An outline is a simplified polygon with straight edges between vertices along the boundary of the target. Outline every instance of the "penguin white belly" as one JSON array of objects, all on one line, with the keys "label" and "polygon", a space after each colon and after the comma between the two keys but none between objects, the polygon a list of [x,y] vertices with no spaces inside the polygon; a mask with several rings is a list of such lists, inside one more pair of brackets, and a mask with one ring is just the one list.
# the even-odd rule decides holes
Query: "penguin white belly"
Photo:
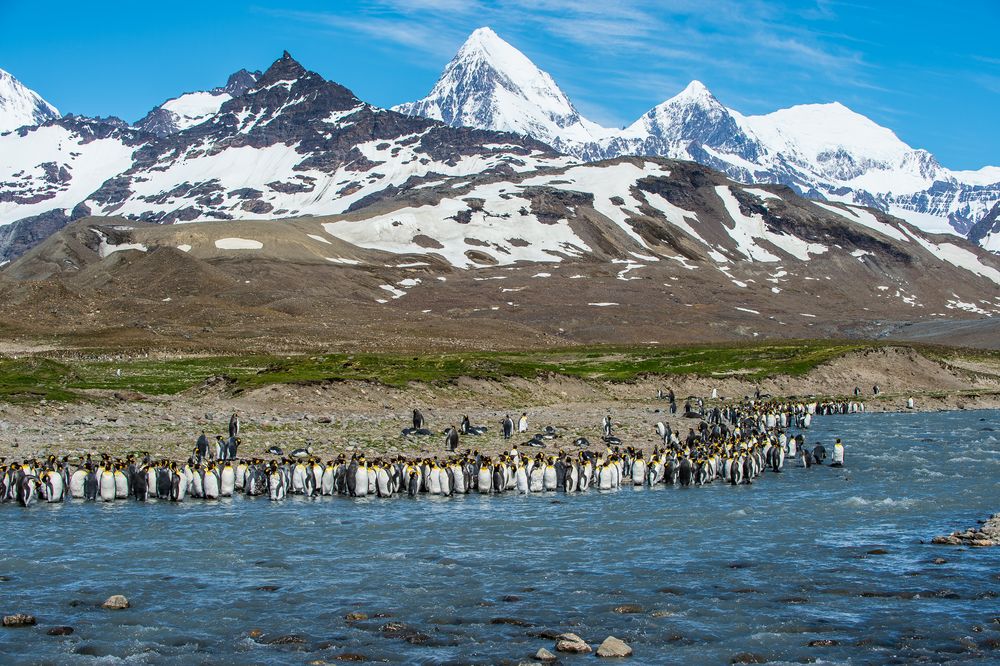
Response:
[{"label": "penguin white belly", "polygon": [[543,486],[545,491],[555,491],[557,488],[557,474],[554,466],[546,465],[543,474]]},{"label": "penguin white belly", "polygon": [[356,471],[355,478],[355,495],[359,497],[365,497],[368,493],[368,472],[367,468],[363,466],[359,466]]},{"label": "penguin white belly", "polygon": [[189,486],[189,492],[194,497],[200,498],[204,496],[204,491],[202,478],[201,474],[193,471],[191,473],[191,478]]},{"label": "penguin white belly", "polygon": [[446,469],[441,469],[439,472],[439,487],[441,495],[451,495],[451,490],[450,481],[448,473]]},{"label": "penguin white belly", "polygon": [[633,463],[632,470],[632,479],[633,485],[640,486],[645,483],[647,470],[645,462],[642,460],[637,460]]},{"label": "penguin white belly", "polygon": [[537,467],[532,469],[529,478],[529,490],[532,492],[544,492],[544,485],[543,470]]},{"label": "penguin white belly", "polygon": [[156,495],[157,481],[157,472],[156,468],[152,466],[146,469],[147,489],[149,494],[154,496]]},{"label": "penguin white belly", "polygon": [[566,472],[564,483],[565,492],[574,492],[576,491],[579,478],[579,474],[575,466],[570,466]]},{"label": "penguin white belly", "polygon": [[176,493],[171,497],[175,501],[183,501],[189,492],[190,482],[188,476],[190,470],[184,470],[183,472],[172,474],[172,490],[175,483],[176,485]]},{"label": "penguin white belly", "polygon": [[519,466],[515,473],[515,484],[517,492],[524,494],[530,492],[527,475],[523,466]]},{"label": "penguin white belly", "polygon": [[479,492],[484,494],[492,492],[492,472],[487,466],[480,469],[478,476],[478,488]]},{"label": "penguin white belly", "polygon": [[116,499],[126,499],[129,495],[129,491],[128,480],[124,473],[118,471],[114,473],[115,490],[116,494]]},{"label": "penguin white belly", "polygon": [[377,494],[382,497],[388,497],[392,495],[391,480],[388,470],[380,468],[377,472]]},{"label": "penguin white belly", "polygon": [[84,490],[87,474],[85,470],[78,470],[73,473],[70,482],[70,496],[73,498],[80,499],[84,497]]},{"label": "penguin white belly", "polygon": [[[294,467],[292,475],[292,493],[302,494],[305,492],[306,480],[306,470],[304,466],[299,464]],[[365,485],[367,486],[367,481],[365,481]]]},{"label": "penguin white belly", "polygon": [[220,481],[220,495],[223,497],[232,497],[235,489],[236,479],[235,471],[230,465],[222,469]]},{"label": "penguin white belly", "polygon": [[47,498],[48,502],[57,502],[62,501],[64,494],[64,487],[62,475],[54,471],[49,471],[48,477],[50,488]]},{"label": "penguin white belly", "polygon": [[452,467],[454,481],[453,488],[453,492],[456,494],[464,494],[466,491],[464,470],[457,466]]},{"label": "penguin white belly", "polygon": [[280,500],[284,498],[285,490],[285,484],[282,475],[278,472],[272,472],[268,477],[269,498],[272,500]]},{"label": "penguin white belly", "polygon": [[428,481],[428,492],[433,495],[440,495],[442,491],[440,476],[440,470],[436,467],[430,469],[427,477]]},{"label": "penguin white belly", "polygon": [[220,489],[219,478],[212,472],[208,472],[204,475],[203,484],[203,495],[205,499],[216,499],[219,497]]},{"label": "penguin white belly", "polygon": [[614,486],[614,475],[617,469],[611,465],[600,468],[598,472],[598,481],[600,490],[611,490]]},{"label": "penguin white belly", "polygon": [[247,465],[241,463],[236,467],[235,474],[235,490],[245,490],[246,486],[249,469]]},{"label": "penguin white belly", "polygon": [[102,500],[106,502],[113,501],[116,495],[116,487],[114,475],[111,471],[103,471],[99,478],[99,493]]},{"label": "penguin white belly", "polygon": [[322,496],[329,496],[333,494],[335,475],[335,469],[331,466],[324,470],[320,486]]}]

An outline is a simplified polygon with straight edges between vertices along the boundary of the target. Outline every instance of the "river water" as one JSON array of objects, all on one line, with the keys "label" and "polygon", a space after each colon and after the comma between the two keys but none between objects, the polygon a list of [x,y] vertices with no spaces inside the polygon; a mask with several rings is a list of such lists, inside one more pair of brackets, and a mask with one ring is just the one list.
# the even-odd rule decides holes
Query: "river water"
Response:
[{"label": "river water", "polygon": [[[0,557],[0,613],[25,612],[38,616],[37,627],[0,630],[0,663],[303,664],[353,653],[372,660],[418,664],[517,663],[544,647],[555,650],[545,631],[573,631],[595,646],[611,634],[633,646],[632,664],[728,664],[738,653],[753,653],[770,661],[835,663],[998,662],[1000,625],[1000,549],[969,550],[928,545],[932,536],[968,526],[1000,509],[1000,412],[869,414],[817,418],[806,440],[831,446],[836,435],[847,443],[847,468],[790,468],[743,487],[629,489],[605,493],[409,499],[235,499],[218,501],[82,503],[0,507],[3,535]],[[133,606],[120,612],[98,607],[113,592],[127,595]],[[46,630],[59,624],[75,627],[70,637],[48,637]],[[582,663],[595,658],[561,655],[562,663]],[[366,613],[370,620],[346,621],[349,612]],[[290,635],[291,644],[267,644],[268,639]],[[810,647],[815,640],[835,640],[835,646]]]}]

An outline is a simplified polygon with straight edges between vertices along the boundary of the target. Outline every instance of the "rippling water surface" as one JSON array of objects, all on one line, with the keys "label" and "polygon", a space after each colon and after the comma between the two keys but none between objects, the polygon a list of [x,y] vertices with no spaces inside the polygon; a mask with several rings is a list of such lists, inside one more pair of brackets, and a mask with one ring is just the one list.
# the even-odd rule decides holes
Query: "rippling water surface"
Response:
[{"label": "rippling water surface", "polygon": [[[624,639],[636,651],[629,663],[727,664],[737,653],[753,653],[771,661],[840,663],[987,662],[999,660],[1000,552],[931,546],[922,542],[1000,511],[1000,413],[956,412],[942,414],[854,415],[817,419],[807,442],[846,439],[848,468],[790,468],[744,487],[630,489],[607,493],[451,498],[246,500],[89,504],[0,506],[3,535],[0,560],[0,613],[29,612],[39,617],[38,627],[0,630],[0,663],[307,663],[352,653],[394,663],[515,663],[555,644],[539,632],[572,630],[595,646],[609,634]],[[98,607],[112,593],[125,593],[134,607],[114,613]],[[45,630],[60,624],[76,628],[69,637],[49,637]],[[268,646],[267,639],[285,635],[300,636],[301,642]],[[373,619],[348,623],[346,613],[363,612]],[[382,630],[392,621],[408,626],[394,635]],[[809,647],[808,642],[833,639],[835,647]],[[594,657],[563,656],[563,663],[581,663]],[[622,614],[613,609],[628,604],[637,612]],[[264,631],[261,640],[247,638],[252,629]]]}]

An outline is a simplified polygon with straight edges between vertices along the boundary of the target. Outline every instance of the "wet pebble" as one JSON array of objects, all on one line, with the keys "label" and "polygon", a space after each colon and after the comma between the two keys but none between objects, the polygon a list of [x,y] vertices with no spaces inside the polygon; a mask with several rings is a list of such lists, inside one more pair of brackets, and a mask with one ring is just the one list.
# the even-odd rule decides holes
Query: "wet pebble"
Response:
[{"label": "wet pebble", "polygon": [[362,612],[350,612],[345,615],[345,620],[349,622],[363,621],[368,619],[368,615]]},{"label": "wet pebble", "polygon": [[743,652],[733,655],[730,659],[730,664],[760,664],[767,663],[767,659],[758,654],[749,652]]},{"label": "wet pebble", "polygon": [[51,636],[65,636],[70,635],[74,633],[74,628],[69,626],[60,626],[56,627],[51,627],[46,633]]},{"label": "wet pebble", "polygon": [[540,648],[533,657],[541,662],[553,662],[557,660],[557,656],[553,653],[545,648]]},{"label": "wet pebble", "polygon": [[810,647],[833,647],[839,645],[839,642],[833,639],[820,639],[809,641],[807,645]]}]

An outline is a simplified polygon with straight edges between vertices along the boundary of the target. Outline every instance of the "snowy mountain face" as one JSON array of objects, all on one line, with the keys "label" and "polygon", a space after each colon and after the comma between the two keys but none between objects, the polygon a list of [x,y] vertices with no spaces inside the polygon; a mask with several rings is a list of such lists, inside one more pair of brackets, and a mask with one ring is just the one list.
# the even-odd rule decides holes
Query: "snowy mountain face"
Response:
[{"label": "snowy mountain face", "polygon": [[530,136],[558,148],[565,142],[576,144],[594,140],[605,130],[581,117],[569,100],[548,74],[537,67],[519,51],[500,38],[490,28],[480,28],[473,33],[451,61],[429,95],[420,101],[396,106],[394,110],[407,114],[440,120],[449,125],[485,128]]},{"label": "snowy mountain face", "polygon": [[569,161],[544,144],[521,136],[467,128],[453,128],[438,122],[379,109],[360,101],[347,89],[306,70],[286,53],[241,94],[233,88],[217,112],[198,124],[161,137],[118,121],[68,117],[0,136],[0,226],[0,254],[12,257],[43,236],[38,227],[50,231],[84,215],[123,215],[137,219],[165,223],[209,219],[272,218],[339,213],[404,188],[448,176],[496,171],[520,171]]},{"label": "snowy mountain face", "polygon": [[759,116],[745,116],[723,105],[697,80],[675,97],[655,107],[624,130],[605,129],[580,116],[549,75],[488,29],[479,29],[467,40],[426,99],[395,107],[404,112],[440,119],[449,124],[514,131],[537,139],[582,160],[601,160],[627,155],[661,156],[696,161],[722,171],[738,181],[784,184],[811,198],[866,205],[895,214],[931,232],[966,235],[1000,200],[1000,169],[991,166],[971,173],[944,169],[929,152],[910,148],[891,131],[837,103],[802,105]]},{"label": "snowy mountain face", "polygon": [[59,117],[59,111],[34,91],[29,89],[9,73],[0,68],[0,133],[10,131],[25,126],[31,126],[40,124],[50,119]]},{"label": "snowy mountain face", "polygon": [[223,104],[231,99],[242,95],[254,85],[261,75],[260,71],[252,72],[243,69],[230,76],[225,86],[206,91],[187,93],[167,101],[152,110],[136,124],[137,128],[160,136],[164,136],[175,133],[201,123],[217,113]]}]

